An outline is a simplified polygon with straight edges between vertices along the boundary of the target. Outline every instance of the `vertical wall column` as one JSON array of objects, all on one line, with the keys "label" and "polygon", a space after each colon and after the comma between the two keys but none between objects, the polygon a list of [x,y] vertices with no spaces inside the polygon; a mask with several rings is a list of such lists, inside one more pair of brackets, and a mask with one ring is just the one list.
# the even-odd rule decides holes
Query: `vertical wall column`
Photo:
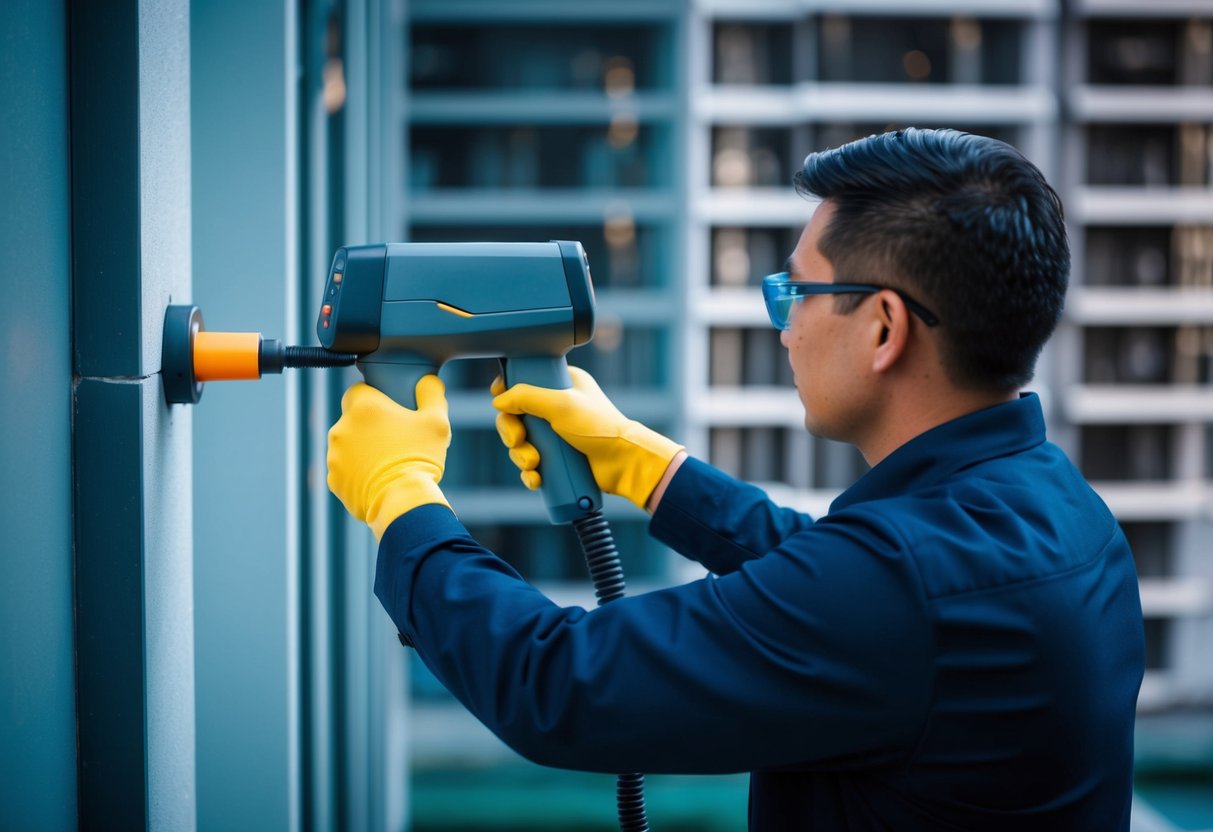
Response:
[{"label": "vertical wall column", "polygon": [[191,829],[195,827],[193,613],[192,607],[191,418],[188,408],[165,406],[159,374],[162,324],[166,304],[187,300],[190,288],[189,20],[187,0],[116,0],[104,4],[75,0],[69,3],[74,371],[73,428],[80,828]]},{"label": "vertical wall column", "polygon": [[[296,830],[307,826],[302,819],[299,570],[299,513],[298,392],[299,370],[253,382],[208,385],[195,411],[194,482],[198,747],[197,751],[198,823],[202,829]],[[298,4],[292,0],[255,0],[240,2],[191,4],[195,303],[202,309],[209,330],[260,331],[287,344],[314,343],[314,334],[296,329],[298,250],[297,145]],[[324,488],[323,464],[313,487]]]},{"label": "vertical wall column", "polygon": [[[401,649],[386,614],[367,588],[373,585],[377,545],[362,523],[355,523],[337,506],[344,534],[340,548],[345,563],[337,564],[343,591],[340,660],[346,671],[341,681],[344,759],[339,782],[344,794],[341,828],[371,831],[403,829],[407,824],[409,779],[408,760],[407,651]],[[343,210],[338,242],[396,240],[401,231],[395,224],[403,156],[394,144],[400,128],[400,82],[405,75],[405,39],[403,19],[409,4],[389,0],[364,0],[344,4],[342,60],[347,90],[342,110],[342,191],[339,197]],[[327,264],[331,251],[318,261]]]}]

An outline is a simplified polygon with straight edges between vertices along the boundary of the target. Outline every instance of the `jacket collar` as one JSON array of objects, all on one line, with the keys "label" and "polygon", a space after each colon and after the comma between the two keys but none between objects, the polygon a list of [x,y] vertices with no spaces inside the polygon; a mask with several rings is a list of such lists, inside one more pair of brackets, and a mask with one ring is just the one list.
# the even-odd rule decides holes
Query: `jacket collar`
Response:
[{"label": "jacket collar", "polygon": [[835,499],[830,507],[830,513],[870,500],[888,497],[940,482],[960,469],[991,459],[1024,451],[1045,442],[1045,423],[1039,397],[1034,393],[1025,393],[1015,400],[979,410],[932,428],[900,446]]}]

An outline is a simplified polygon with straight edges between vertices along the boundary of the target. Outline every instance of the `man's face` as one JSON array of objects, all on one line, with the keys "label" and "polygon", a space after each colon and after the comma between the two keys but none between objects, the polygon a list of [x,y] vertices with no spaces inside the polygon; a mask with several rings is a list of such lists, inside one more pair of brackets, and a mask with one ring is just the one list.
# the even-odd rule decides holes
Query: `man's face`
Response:
[{"label": "man's face", "polygon": [[[796,302],[790,316],[788,329],[781,332],[781,343],[786,347],[801,402],[805,409],[805,427],[815,435],[846,441],[850,440],[863,417],[862,398],[868,373],[860,360],[862,351],[852,347],[860,336],[861,314],[836,314],[833,295],[807,296]],[[816,282],[835,282],[834,266],[819,251],[818,244],[834,213],[834,205],[828,201],[820,204],[807,224],[789,261],[790,278],[797,281]]]}]

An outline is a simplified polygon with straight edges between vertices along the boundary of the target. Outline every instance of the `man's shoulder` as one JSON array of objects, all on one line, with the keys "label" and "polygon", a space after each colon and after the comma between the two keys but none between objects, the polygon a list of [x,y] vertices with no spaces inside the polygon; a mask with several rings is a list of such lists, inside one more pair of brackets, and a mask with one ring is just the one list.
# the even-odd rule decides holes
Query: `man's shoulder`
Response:
[{"label": "man's shoulder", "polygon": [[1110,509],[1057,448],[1046,443],[1031,451],[982,461],[960,469],[942,480],[851,506],[828,516],[828,523],[865,527],[871,539],[894,541],[914,563],[929,596],[934,597],[1015,585],[1060,575],[1108,554],[1128,555],[1128,547]]}]

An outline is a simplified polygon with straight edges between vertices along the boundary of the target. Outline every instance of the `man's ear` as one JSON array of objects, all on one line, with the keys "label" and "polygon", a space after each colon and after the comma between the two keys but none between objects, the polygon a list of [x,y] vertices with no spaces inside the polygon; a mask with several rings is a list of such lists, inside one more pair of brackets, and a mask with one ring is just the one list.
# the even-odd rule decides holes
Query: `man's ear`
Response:
[{"label": "man's ear", "polygon": [[908,310],[900,296],[889,290],[880,292],[876,320],[872,323],[875,330],[875,341],[872,359],[872,370],[877,373],[885,373],[892,369],[904,355],[908,342],[911,323]]}]

